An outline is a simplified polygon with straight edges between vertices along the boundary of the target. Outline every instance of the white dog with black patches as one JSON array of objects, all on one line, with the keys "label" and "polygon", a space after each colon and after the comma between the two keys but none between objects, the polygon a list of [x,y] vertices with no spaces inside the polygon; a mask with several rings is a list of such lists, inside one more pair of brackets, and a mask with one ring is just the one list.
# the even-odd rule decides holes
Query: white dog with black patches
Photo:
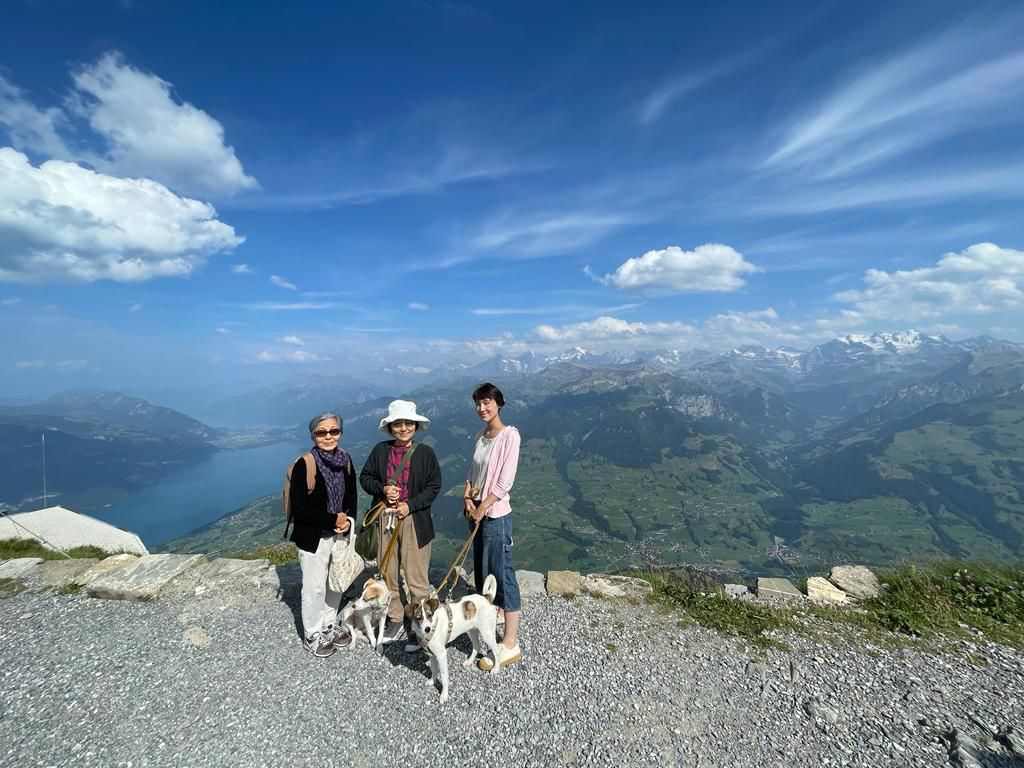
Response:
[{"label": "white dog with black patches", "polygon": [[361,632],[374,650],[381,645],[388,608],[393,594],[388,588],[385,580],[369,579],[365,582],[360,596],[345,607],[339,616],[339,623],[350,628],[351,639],[347,647],[351,647],[355,643],[356,633]]},{"label": "white dog with black patches", "polygon": [[[497,587],[494,575],[489,575],[484,582],[482,595],[469,595],[454,603],[441,603],[435,598],[424,598],[408,606],[406,610],[413,632],[422,648],[428,653],[432,675],[432,686],[439,680],[441,685],[440,702],[445,703],[449,696],[449,676],[447,654],[447,644],[465,633],[469,633],[473,648],[472,653],[463,663],[465,667],[473,666],[478,656],[487,651],[496,662],[497,656],[496,626],[497,610],[493,603]],[[498,672],[501,666],[495,662],[490,671],[492,675]]]}]

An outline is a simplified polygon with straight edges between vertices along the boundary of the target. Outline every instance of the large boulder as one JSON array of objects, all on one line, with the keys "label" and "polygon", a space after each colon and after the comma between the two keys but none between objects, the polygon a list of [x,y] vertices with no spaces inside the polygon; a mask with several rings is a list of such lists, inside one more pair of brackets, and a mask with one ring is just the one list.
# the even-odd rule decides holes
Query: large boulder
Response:
[{"label": "large boulder", "polygon": [[43,562],[42,558],[32,557],[26,557],[24,558],[16,558],[0,563],[0,578],[11,579],[21,579]]},{"label": "large boulder", "polygon": [[139,557],[125,568],[113,570],[92,581],[87,587],[89,596],[109,599],[142,600],[154,600],[166,585],[186,571],[207,561],[204,555],[157,554]]},{"label": "large boulder", "polygon": [[53,560],[44,562],[38,567],[33,575],[33,579],[42,589],[67,589],[81,585],[84,574],[96,565],[99,561],[94,558],[72,558],[74,559]]},{"label": "large boulder", "polygon": [[841,565],[832,568],[828,580],[852,597],[859,599],[870,599],[878,596],[880,592],[880,584],[875,574],[865,566],[859,565]]},{"label": "large boulder", "polygon": [[547,592],[549,595],[568,596],[574,596],[578,594],[580,589],[582,579],[579,572],[559,570],[553,570],[548,572],[547,577]]},{"label": "large boulder", "polygon": [[820,604],[829,605],[846,604],[849,600],[847,594],[842,590],[833,585],[830,581],[822,577],[810,577],[807,581],[807,596],[811,601]]},{"label": "large boulder", "polygon": [[595,597],[610,598],[645,599],[653,590],[652,585],[643,579],[632,577],[601,574],[592,574],[583,578],[581,585],[582,591]]}]

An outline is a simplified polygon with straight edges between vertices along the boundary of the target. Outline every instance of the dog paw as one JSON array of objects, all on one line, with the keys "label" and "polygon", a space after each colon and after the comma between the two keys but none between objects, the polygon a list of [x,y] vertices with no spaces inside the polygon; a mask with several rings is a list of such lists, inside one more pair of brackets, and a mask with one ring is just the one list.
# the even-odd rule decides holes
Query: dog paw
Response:
[{"label": "dog paw", "polygon": [[463,665],[465,668],[469,668],[473,667],[476,663],[476,656],[471,656],[463,661]]},{"label": "dog paw", "polygon": [[448,700],[449,696],[447,691],[445,691],[440,694],[439,703],[441,704],[445,704]]}]

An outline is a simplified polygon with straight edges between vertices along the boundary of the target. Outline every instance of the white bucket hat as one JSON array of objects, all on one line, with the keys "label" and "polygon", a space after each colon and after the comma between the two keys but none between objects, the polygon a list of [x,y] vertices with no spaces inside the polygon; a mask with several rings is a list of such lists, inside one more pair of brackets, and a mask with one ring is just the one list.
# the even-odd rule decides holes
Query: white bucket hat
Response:
[{"label": "white bucket hat", "polygon": [[400,420],[407,420],[419,423],[419,429],[424,430],[429,426],[431,420],[417,413],[415,403],[411,401],[399,400],[393,400],[388,407],[388,414],[379,422],[379,430],[387,432],[388,427],[392,422]]}]

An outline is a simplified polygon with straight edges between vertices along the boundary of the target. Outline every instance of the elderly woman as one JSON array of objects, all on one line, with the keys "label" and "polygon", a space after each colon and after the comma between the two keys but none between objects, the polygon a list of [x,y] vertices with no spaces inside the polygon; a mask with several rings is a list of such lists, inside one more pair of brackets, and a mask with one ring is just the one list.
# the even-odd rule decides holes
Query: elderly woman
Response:
[{"label": "elderly woman", "polygon": [[[518,662],[522,657],[518,636],[521,614],[521,598],[512,560],[513,539],[510,494],[515,480],[519,459],[520,435],[516,427],[504,425],[500,412],[505,404],[503,393],[492,383],[483,383],[471,394],[477,414],[485,426],[477,436],[465,484],[464,497],[465,515],[475,524],[479,521],[480,528],[473,542],[475,582],[479,589],[488,575],[494,575],[497,581],[495,603],[504,614],[505,629],[503,639],[498,648],[497,660],[503,667]],[[489,670],[493,663],[489,658],[481,658],[477,663],[482,669]]]},{"label": "elderly woman", "polygon": [[[332,655],[338,646],[347,646],[350,638],[347,629],[336,629],[335,624],[342,594],[328,589],[327,582],[332,549],[336,535],[348,533],[356,518],[357,498],[356,480],[351,456],[339,446],[342,434],[342,419],[336,414],[325,411],[310,421],[309,429],[313,444],[312,450],[295,461],[290,475],[289,502],[294,527],[290,538],[297,546],[302,575],[301,610],[305,647],[318,658]],[[314,475],[313,487],[308,487],[307,471]],[[315,466],[307,466],[310,460]]]},{"label": "elderly woman", "polygon": [[[383,575],[394,596],[389,606],[384,635],[384,642],[394,642],[403,634],[403,609],[398,590],[398,571],[400,565],[409,600],[415,601],[428,596],[431,590],[428,574],[432,541],[435,535],[430,507],[442,487],[440,465],[430,445],[413,442],[417,433],[428,428],[430,420],[416,412],[416,403],[397,399],[389,404],[387,415],[380,420],[379,429],[390,434],[391,439],[378,443],[371,452],[360,474],[360,482],[364,491],[373,497],[373,506],[382,501],[387,505],[380,518],[380,534],[378,538],[378,563],[393,535],[398,535],[397,548],[383,568]],[[404,647],[408,653],[420,647],[411,641]]]}]

